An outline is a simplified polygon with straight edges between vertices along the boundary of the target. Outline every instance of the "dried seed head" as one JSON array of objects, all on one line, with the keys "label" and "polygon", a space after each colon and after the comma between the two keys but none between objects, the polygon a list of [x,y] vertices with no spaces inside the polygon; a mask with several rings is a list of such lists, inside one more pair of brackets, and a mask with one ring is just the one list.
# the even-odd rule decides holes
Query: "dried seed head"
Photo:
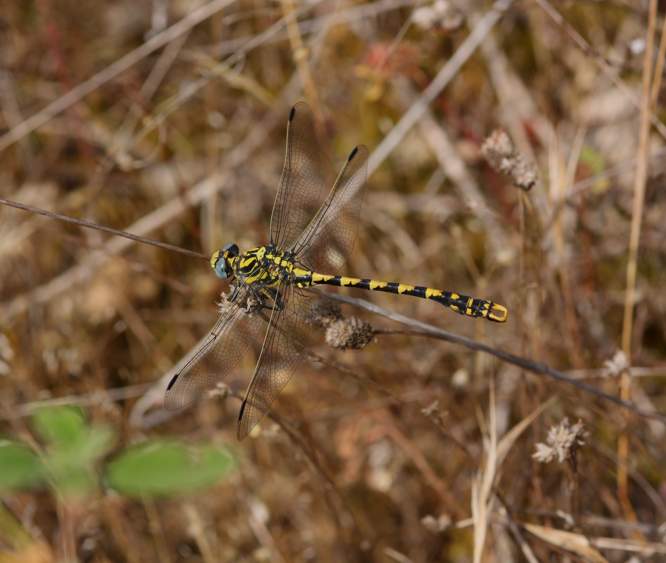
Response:
[{"label": "dried seed head", "polygon": [[415,25],[423,29],[441,28],[447,31],[452,31],[461,27],[464,22],[464,15],[453,3],[447,0],[436,0],[429,6],[422,6],[415,9],[412,15],[412,19]]},{"label": "dried seed head", "polygon": [[336,321],[342,319],[341,307],[335,302],[330,299],[322,298],[313,303],[306,315],[306,322],[312,325],[324,328],[329,326]]},{"label": "dried seed head", "polygon": [[575,425],[570,425],[568,418],[564,418],[559,425],[553,426],[550,429],[545,443],[536,443],[536,450],[532,457],[542,463],[547,463],[556,458],[561,463],[567,460],[574,458],[577,448],[585,444],[585,439],[588,434],[580,420]]},{"label": "dried seed head", "polygon": [[370,324],[356,317],[352,317],[348,319],[338,319],[329,324],[326,331],[326,341],[330,346],[340,349],[361,349],[371,342],[374,335],[374,331]]},{"label": "dried seed head", "polygon": [[452,520],[450,516],[446,514],[443,514],[437,517],[431,515],[427,515],[421,519],[421,523],[429,532],[436,533],[440,533],[448,529],[452,525]]},{"label": "dried seed head", "polygon": [[524,190],[530,190],[535,184],[537,180],[537,172],[535,167],[530,163],[525,160],[523,156],[517,153],[513,144],[507,133],[501,130],[495,130],[484,142],[481,150],[484,157],[493,169],[506,175],[510,176],[514,184]]},{"label": "dried seed head", "polygon": [[619,377],[622,373],[630,368],[630,365],[626,356],[623,351],[619,350],[614,354],[613,358],[604,362],[605,374],[610,377]]},{"label": "dried seed head", "polygon": [[220,300],[217,304],[218,306],[218,312],[221,316],[225,314],[232,308],[236,306],[231,299],[229,294],[222,293],[220,296]]},{"label": "dried seed head", "polygon": [[438,400],[435,400],[429,405],[421,410],[421,413],[430,419],[433,423],[437,425],[441,428],[445,428],[445,416],[442,412]]},{"label": "dried seed head", "polygon": [[220,315],[228,314],[230,310],[234,310],[240,306],[244,309],[247,314],[252,314],[262,309],[262,303],[252,292],[246,289],[241,289],[239,293],[237,293],[237,288],[232,286],[227,293],[222,293],[220,301],[218,304],[218,310]]},{"label": "dried seed head", "polygon": [[11,345],[10,341],[4,333],[0,333],[0,376],[9,374],[11,370],[10,367],[11,361],[14,357],[14,351]]},{"label": "dried seed head", "polygon": [[432,417],[439,414],[440,410],[439,401],[435,400],[429,405],[421,410],[421,413],[428,417]]}]

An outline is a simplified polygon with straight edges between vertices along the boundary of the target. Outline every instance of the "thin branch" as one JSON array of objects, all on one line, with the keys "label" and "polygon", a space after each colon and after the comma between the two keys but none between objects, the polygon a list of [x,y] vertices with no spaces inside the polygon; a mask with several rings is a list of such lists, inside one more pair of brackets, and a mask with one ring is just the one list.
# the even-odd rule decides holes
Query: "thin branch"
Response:
[{"label": "thin branch", "polygon": [[[622,333],[622,349],[630,366],[632,346],[633,319],[636,296],[637,261],[648,172],[649,152],[650,118],[652,114],[651,97],[653,58],[657,13],[657,0],[650,0],[646,42],[643,65],[642,96],[640,112],[640,124],[636,171],[634,179],[634,193],[626,275],[626,285]],[[630,448],[628,430],[624,428],[618,439],[618,467],[617,474],[618,496],[626,516],[631,521],[636,521],[637,517],[630,500],[628,477],[629,452]],[[631,396],[631,379],[628,370],[623,371],[620,381],[620,398],[628,402]],[[659,67],[656,72],[662,72]]]},{"label": "thin branch", "polygon": [[[626,287],[622,339],[622,348],[627,358],[631,359],[631,345],[637,269],[637,261],[648,171],[649,153],[649,143],[651,102],[652,64],[654,44],[654,34],[657,6],[655,0],[651,0],[650,9],[650,18],[645,50],[643,76],[643,101],[641,112],[639,143],[636,161],[637,165],[634,181],[634,196],[632,210],[632,219],[629,244],[629,255],[626,276]],[[661,73],[661,68],[656,70]]]},{"label": "thin branch", "polygon": [[0,197],[0,204],[30,212],[75,225],[109,233],[113,235],[123,237],[131,240],[163,249],[184,254],[191,257],[208,260],[208,256],[204,254],[167,243],[137,235],[131,233],[106,226],[87,220],[74,218],[58,213],[49,211],[30,205],[17,202]]}]

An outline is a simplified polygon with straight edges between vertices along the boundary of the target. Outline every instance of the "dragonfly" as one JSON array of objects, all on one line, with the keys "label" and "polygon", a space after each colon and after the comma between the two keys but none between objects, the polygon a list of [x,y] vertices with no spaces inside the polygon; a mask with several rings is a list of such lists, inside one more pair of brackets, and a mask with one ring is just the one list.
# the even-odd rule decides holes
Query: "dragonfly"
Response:
[{"label": "dragonfly", "polygon": [[316,286],[348,287],[410,296],[434,301],[459,314],[501,323],[507,320],[508,312],[505,307],[492,301],[434,288],[336,274],[353,245],[356,229],[360,219],[361,191],[367,176],[368,149],[361,144],[352,150],[333,182],[328,161],[318,142],[316,123],[307,104],[299,101],[291,110],[288,117],[284,163],[270,218],[269,243],[241,253],[237,244],[231,243],[212,253],[209,265],[219,278],[230,280],[231,288],[221,304],[218,320],[183,367],[168,382],[164,402],[167,409],[182,409],[223,382],[230,373],[243,370],[244,360],[255,361],[254,371],[244,395],[238,416],[237,435],[239,440],[244,439],[269,411],[276,398],[290,379],[303,355],[296,336],[304,331],[306,312],[311,305],[312,289]]}]

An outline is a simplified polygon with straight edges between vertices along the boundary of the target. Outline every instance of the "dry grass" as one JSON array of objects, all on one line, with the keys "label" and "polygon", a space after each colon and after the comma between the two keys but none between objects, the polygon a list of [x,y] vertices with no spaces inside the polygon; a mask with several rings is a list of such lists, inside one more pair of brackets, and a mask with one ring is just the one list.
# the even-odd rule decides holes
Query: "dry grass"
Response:
[{"label": "dry grass", "polygon": [[[376,338],[362,350],[337,350],[327,346],[324,331],[311,331],[310,358],[256,434],[235,445],[235,423],[244,379],[231,379],[226,393],[178,416],[159,409],[164,376],[193,347],[215,320],[215,302],[224,288],[202,260],[6,207],[0,208],[0,435],[35,443],[27,417],[39,404],[80,403],[92,420],[115,428],[117,450],[149,437],[174,436],[183,440],[231,444],[240,459],[238,471],[208,491],[176,498],[129,500],[101,487],[81,503],[44,491],[1,493],[0,561],[434,561],[585,560],[589,561],[662,560],[666,555],[666,273],[662,72],[666,50],[664,19],[655,2],[436,2],[415,7],[408,1],[342,2],[152,1],[103,3],[43,0],[7,3],[0,16],[0,196],[206,254],[231,239],[245,249],[266,240],[270,210],[279,176],[288,108],[299,98],[307,99],[330,139],[337,162],[358,142],[372,151],[359,239],[346,273],[434,286],[492,299],[509,307],[509,322],[503,325],[461,318],[432,303],[391,296],[354,294],[380,306],[348,298],[342,312],[371,323]],[[484,161],[483,142],[499,128],[503,150]],[[516,163],[530,172],[528,185],[516,188]]]}]

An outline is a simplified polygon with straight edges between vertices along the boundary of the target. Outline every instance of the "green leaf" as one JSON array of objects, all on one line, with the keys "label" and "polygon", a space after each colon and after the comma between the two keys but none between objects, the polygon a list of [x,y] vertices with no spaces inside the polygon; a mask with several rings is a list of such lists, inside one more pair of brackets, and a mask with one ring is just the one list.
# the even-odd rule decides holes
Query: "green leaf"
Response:
[{"label": "green leaf", "polygon": [[87,465],[93,463],[108,452],[112,447],[114,439],[114,435],[113,430],[106,426],[98,425],[88,429],[86,433],[82,435],[81,439],[74,443],[68,448],[68,452],[73,462],[83,465]]},{"label": "green leaf", "polygon": [[108,483],[119,492],[132,496],[163,496],[181,493],[210,486],[229,473],[235,467],[235,461],[227,449],[210,445],[190,446],[171,441],[151,441],[127,450],[109,464],[106,475]]},{"label": "green leaf", "polygon": [[113,435],[110,430],[102,428],[92,428],[88,434],[76,444],[67,448],[52,448],[44,457],[44,463],[52,480],[54,487],[63,495],[85,494],[89,492],[95,487],[97,480],[94,464],[111,446]]},{"label": "green leaf", "polygon": [[92,468],[78,465],[64,465],[48,462],[52,461],[48,459],[44,461],[49,471],[54,489],[60,494],[66,497],[84,496],[93,491],[97,483],[97,478]]},{"label": "green leaf", "polygon": [[32,420],[35,430],[48,446],[43,457],[43,463],[52,485],[63,495],[85,495],[93,489],[97,482],[94,465],[96,461],[109,451],[113,444],[114,434],[110,428],[101,425],[89,426],[82,411],[74,407],[43,408],[35,413]]},{"label": "green leaf", "polygon": [[86,421],[83,413],[79,408],[73,407],[47,407],[37,410],[31,419],[36,431],[43,440],[56,446],[61,445],[67,446],[81,440],[87,429]]},{"label": "green leaf", "polygon": [[0,439],[0,491],[18,489],[28,487],[39,483],[43,478],[44,468],[38,456],[30,449],[22,444],[3,439]]}]

